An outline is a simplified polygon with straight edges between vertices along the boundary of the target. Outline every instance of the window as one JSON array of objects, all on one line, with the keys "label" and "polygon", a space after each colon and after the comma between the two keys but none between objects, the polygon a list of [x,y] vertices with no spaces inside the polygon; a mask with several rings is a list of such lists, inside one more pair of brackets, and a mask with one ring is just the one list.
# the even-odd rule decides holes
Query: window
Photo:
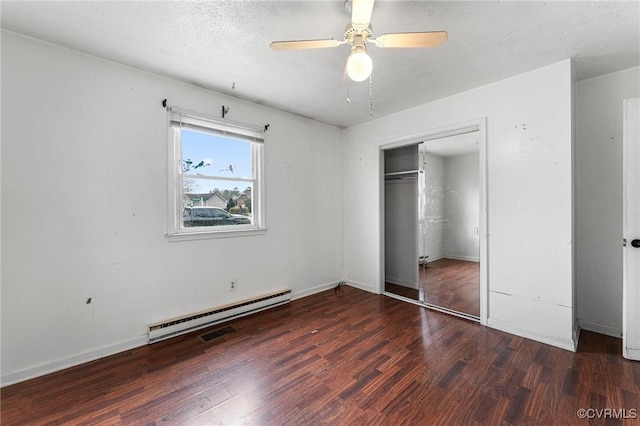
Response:
[{"label": "window", "polygon": [[168,236],[172,240],[258,234],[264,232],[265,226],[264,216],[263,165],[263,133],[249,127],[170,108],[169,114],[169,217]]}]

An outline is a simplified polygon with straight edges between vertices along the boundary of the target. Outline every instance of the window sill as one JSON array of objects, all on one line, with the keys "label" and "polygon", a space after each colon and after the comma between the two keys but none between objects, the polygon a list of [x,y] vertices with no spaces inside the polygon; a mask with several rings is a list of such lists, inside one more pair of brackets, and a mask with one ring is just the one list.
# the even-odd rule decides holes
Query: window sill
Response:
[{"label": "window sill", "polygon": [[197,231],[192,231],[166,234],[166,236],[170,242],[175,242],[196,240],[211,239],[238,237],[263,235],[267,232],[265,228],[252,228],[250,229],[239,229],[219,230],[213,231],[209,230]]}]

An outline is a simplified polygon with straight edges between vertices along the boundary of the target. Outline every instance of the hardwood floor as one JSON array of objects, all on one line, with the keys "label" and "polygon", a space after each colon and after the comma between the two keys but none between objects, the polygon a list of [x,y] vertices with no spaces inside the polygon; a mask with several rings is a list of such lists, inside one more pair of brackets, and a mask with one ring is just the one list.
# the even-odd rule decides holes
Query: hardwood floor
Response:
[{"label": "hardwood floor", "polygon": [[[426,269],[422,264],[419,268],[419,284],[424,290],[425,302],[478,317],[480,316],[480,292],[479,288],[480,278],[480,263],[444,258],[428,263]],[[418,290],[386,282],[385,291],[416,300],[420,300]]]},{"label": "hardwood floor", "polygon": [[405,297],[418,301],[419,299],[419,294],[418,289],[415,289],[395,284],[387,282],[385,282],[385,291],[388,292]]},{"label": "hardwood floor", "polygon": [[[629,418],[640,406],[640,363],[621,358],[621,340],[584,331],[576,354],[481,326],[475,323],[346,286],[336,294],[332,289],[280,307],[188,335],[136,349],[1,389],[1,420],[3,425],[82,424],[106,424],[142,425],[163,424],[214,425],[315,424],[348,425],[368,424],[473,425],[639,424],[637,419],[579,419],[576,412],[581,408],[624,410]],[[197,336],[228,326],[236,329],[206,343]]]},{"label": "hardwood floor", "polygon": [[443,258],[427,264],[428,268],[419,268],[420,284],[424,287],[425,301],[432,304],[479,317],[480,313],[480,292],[479,288],[480,276],[480,262],[475,262]]}]

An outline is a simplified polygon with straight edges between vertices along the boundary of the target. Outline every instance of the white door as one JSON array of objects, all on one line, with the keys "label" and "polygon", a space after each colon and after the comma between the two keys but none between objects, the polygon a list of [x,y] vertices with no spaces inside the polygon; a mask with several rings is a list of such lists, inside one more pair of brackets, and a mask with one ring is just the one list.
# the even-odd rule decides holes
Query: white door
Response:
[{"label": "white door", "polygon": [[624,100],[624,133],[623,154],[624,204],[623,237],[626,242],[624,247],[623,296],[623,356],[629,359],[640,360],[640,98],[633,98]]}]

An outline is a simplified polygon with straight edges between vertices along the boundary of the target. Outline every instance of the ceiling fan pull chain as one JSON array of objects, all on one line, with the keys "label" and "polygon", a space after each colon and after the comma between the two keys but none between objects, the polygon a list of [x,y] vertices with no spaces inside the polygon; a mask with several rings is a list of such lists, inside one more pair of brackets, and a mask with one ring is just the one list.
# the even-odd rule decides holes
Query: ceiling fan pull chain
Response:
[{"label": "ceiling fan pull chain", "polygon": [[369,78],[370,82],[369,80],[370,85],[369,86],[370,104],[370,115],[369,119],[372,120],[373,116],[372,113],[373,109],[372,92],[372,75],[370,74]]},{"label": "ceiling fan pull chain", "polygon": [[347,94],[346,98],[346,102],[349,103],[350,103],[350,99],[349,88],[350,85],[348,81],[347,80],[346,89]]}]

